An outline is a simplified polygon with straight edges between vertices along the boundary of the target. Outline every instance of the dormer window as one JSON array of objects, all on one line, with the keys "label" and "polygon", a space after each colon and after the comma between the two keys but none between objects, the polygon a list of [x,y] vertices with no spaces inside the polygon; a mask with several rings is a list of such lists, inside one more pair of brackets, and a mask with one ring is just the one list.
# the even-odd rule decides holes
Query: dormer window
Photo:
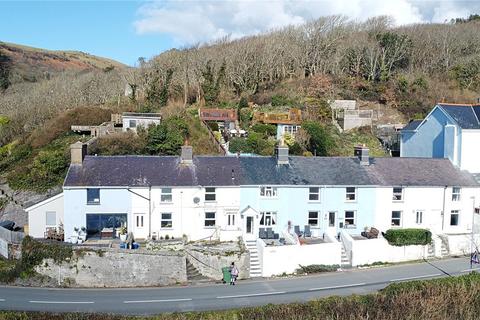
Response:
[{"label": "dormer window", "polygon": [[403,199],[403,188],[401,187],[394,187],[393,190],[393,195],[392,197],[393,201],[402,201]]}]

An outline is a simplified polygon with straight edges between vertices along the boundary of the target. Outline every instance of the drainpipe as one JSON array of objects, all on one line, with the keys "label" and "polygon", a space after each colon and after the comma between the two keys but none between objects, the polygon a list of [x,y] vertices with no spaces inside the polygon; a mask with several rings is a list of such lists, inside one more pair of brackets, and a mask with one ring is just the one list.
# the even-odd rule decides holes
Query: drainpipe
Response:
[{"label": "drainpipe", "polygon": [[445,215],[446,199],[446,194],[447,186],[444,187],[443,197],[443,201],[442,218],[442,232],[443,234],[444,226]]},{"label": "drainpipe", "polygon": [[470,253],[471,253],[470,260],[470,269],[474,268],[473,267],[473,261],[472,261],[474,249],[474,233],[475,215],[475,196],[472,196],[471,198],[473,203],[472,210],[472,230],[471,234]]},{"label": "drainpipe", "polygon": [[149,200],[148,198],[149,204],[149,232],[148,236],[151,240],[151,186],[149,183]]}]

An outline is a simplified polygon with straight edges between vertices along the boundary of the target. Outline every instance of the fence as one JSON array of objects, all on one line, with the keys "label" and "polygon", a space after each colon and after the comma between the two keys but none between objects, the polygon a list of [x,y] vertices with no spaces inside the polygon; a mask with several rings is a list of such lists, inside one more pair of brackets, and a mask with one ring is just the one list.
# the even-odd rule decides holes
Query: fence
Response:
[{"label": "fence", "polygon": [[0,239],[2,239],[10,243],[21,243],[24,237],[25,236],[23,232],[14,232],[9,230],[2,227],[0,227]]},{"label": "fence", "polygon": [[216,146],[219,153],[221,153],[221,155],[226,155],[226,153],[227,153],[225,149],[221,144],[216,138],[213,132],[210,128],[206,123],[205,121],[201,120],[201,124],[206,128],[209,134],[210,139],[215,146]]}]

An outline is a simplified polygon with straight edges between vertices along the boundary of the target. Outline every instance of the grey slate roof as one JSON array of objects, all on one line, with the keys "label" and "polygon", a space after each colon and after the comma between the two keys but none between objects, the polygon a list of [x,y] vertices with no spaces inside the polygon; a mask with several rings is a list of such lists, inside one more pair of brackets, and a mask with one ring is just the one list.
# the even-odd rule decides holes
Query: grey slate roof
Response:
[{"label": "grey slate roof", "polygon": [[419,125],[424,121],[422,120],[412,120],[414,121],[410,121],[402,130],[403,131],[412,131],[417,129]]},{"label": "grey slate roof", "polygon": [[132,187],[161,186],[224,186],[247,185],[282,185],[375,186],[479,186],[471,174],[454,167],[448,159],[412,158],[370,158],[370,166],[362,166],[356,157],[289,157],[289,165],[277,165],[276,157],[227,157],[197,156],[191,165],[181,164],[178,156],[87,156],[82,165],[71,165],[64,184],[65,187],[101,186],[105,187],[128,186]]},{"label": "grey slate roof", "polygon": [[480,123],[479,119],[480,111],[480,105],[459,105],[439,104],[438,106],[444,110],[451,118],[453,118],[462,129],[480,129]]}]

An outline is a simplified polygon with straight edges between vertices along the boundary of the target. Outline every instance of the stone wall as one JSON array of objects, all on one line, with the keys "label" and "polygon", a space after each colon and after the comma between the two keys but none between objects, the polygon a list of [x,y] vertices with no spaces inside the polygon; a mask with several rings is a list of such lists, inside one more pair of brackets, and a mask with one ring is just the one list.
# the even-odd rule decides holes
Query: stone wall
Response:
[{"label": "stone wall", "polygon": [[218,246],[213,247],[194,245],[186,245],[185,248],[186,257],[202,275],[215,280],[223,279],[222,267],[229,266],[233,261],[239,270],[239,279],[244,279],[249,278],[250,258],[249,253],[240,247],[239,247],[237,243],[223,243]]},{"label": "stone wall", "polygon": [[95,251],[77,251],[70,262],[65,262],[59,265],[54,263],[54,261],[49,259],[44,261],[42,265],[36,267],[36,271],[41,274],[55,279],[61,284],[68,286],[89,287],[126,287],[149,286],[163,286],[187,282],[186,269],[186,261],[184,255],[170,252],[160,252],[130,251],[115,249],[103,249]]}]

